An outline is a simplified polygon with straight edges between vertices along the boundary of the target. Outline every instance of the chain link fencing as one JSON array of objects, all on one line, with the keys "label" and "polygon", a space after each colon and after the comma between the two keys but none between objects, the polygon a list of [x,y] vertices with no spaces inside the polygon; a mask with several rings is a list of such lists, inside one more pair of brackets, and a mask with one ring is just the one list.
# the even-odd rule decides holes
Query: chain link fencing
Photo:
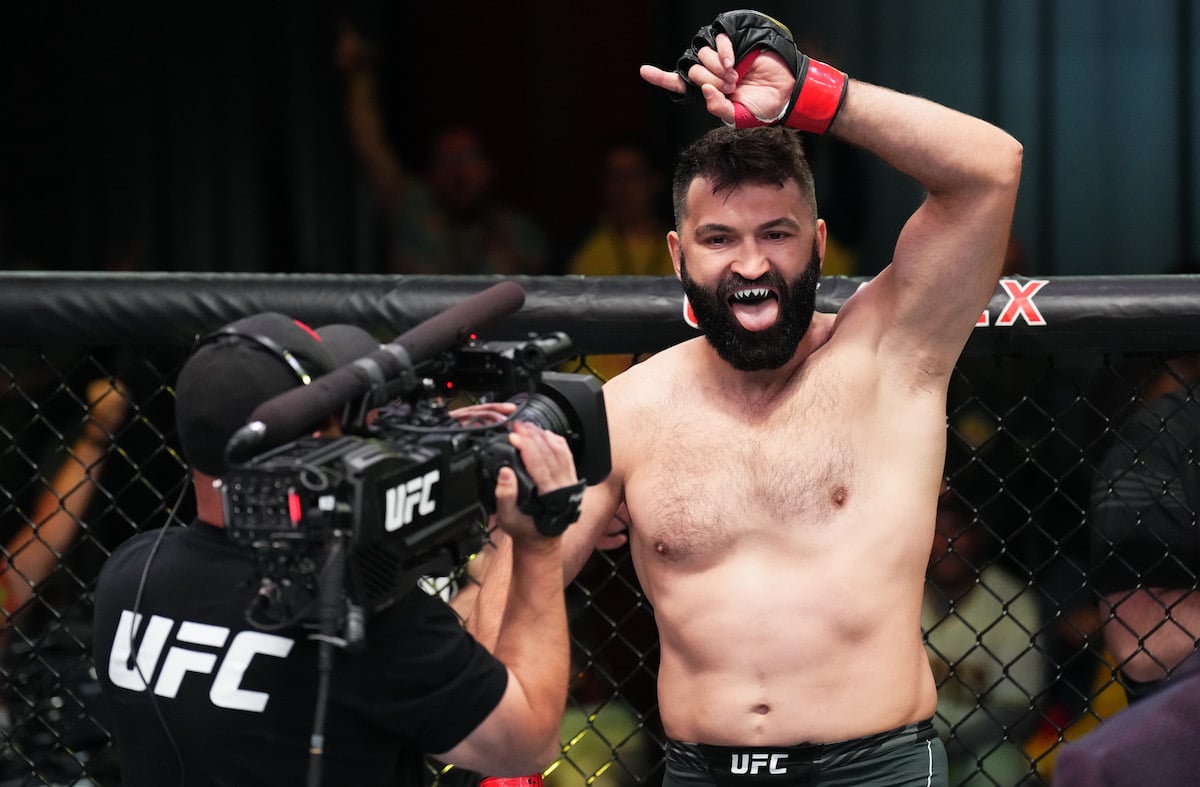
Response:
[{"label": "chain link fencing", "polygon": [[[955,371],[949,395],[946,488],[931,556],[923,628],[940,698],[936,723],[952,757],[952,784],[1036,785],[1050,783],[1056,752],[1127,705],[1090,578],[1093,501],[1120,491],[1104,460],[1121,446],[1136,459],[1140,450],[1121,429],[1171,390],[1179,406],[1153,412],[1159,433],[1170,435],[1191,406],[1199,338],[1188,308],[1151,318],[1139,310],[1159,292],[1200,297],[1200,280],[1152,281],[1143,300],[1136,285],[1086,280],[1062,283],[1083,309],[1078,321],[1066,304],[1028,302],[1013,334],[972,346]],[[361,277],[338,282],[342,294],[367,292],[363,303],[333,299],[325,312],[310,313],[331,283],[256,278],[249,296],[239,280],[196,291],[194,281],[169,281],[175,328],[164,333],[158,312],[130,318],[145,307],[135,281],[103,279],[91,302],[71,299],[80,283],[54,279],[39,284],[58,293],[47,301],[1,303],[9,329],[0,351],[0,589],[4,614],[0,732],[0,785],[120,785],[120,771],[90,653],[91,594],[100,565],[117,545],[135,533],[192,517],[186,465],[174,444],[172,383],[195,335],[255,310],[280,310],[313,323],[356,322],[391,337],[462,293],[438,279],[428,285],[444,298],[387,305],[385,320],[371,309],[393,297],[395,281]],[[652,611],[639,589],[627,548],[596,552],[567,593],[575,675],[562,727],[562,756],[544,775],[549,787],[656,785],[662,780],[664,736],[656,706],[657,639]],[[591,282],[530,281],[529,321],[511,326],[513,336],[548,327],[573,334],[581,351],[569,370],[606,374],[678,339],[679,305],[674,282],[623,282],[588,313],[579,304],[596,293]],[[1195,490],[1178,493],[1164,480],[1158,495],[1180,494],[1181,527],[1195,529]],[[1011,290],[990,307],[990,329],[1014,302]],[[1054,324],[1056,311],[1072,330],[1031,332],[1038,318]],[[1116,308],[1110,285],[1134,294],[1130,308]],[[471,774],[438,773],[430,774],[443,783],[470,782]],[[1161,545],[1159,560],[1179,560],[1173,542]],[[1195,474],[1195,444],[1180,449]],[[1104,306],[1098,319],[1089,310],[1097,298]],[[653,338],[630,341],[640,326]],[[595,359],[626,350],[625,359]]]}]

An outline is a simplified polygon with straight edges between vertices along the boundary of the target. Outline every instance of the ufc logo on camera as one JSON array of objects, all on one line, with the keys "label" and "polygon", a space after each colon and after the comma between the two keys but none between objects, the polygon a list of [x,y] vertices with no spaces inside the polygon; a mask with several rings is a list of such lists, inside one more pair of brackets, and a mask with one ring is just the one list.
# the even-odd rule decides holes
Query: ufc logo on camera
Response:
[{"label": "ufc logo on camera", "polygon": [[[240,631],[230,640],[230,628],[188,621],[177,621],[154,614],[146,625],[135,659],[130,658],[135,631],[141,627],[143,616],[124,609],[119,620],[108,664],[108,676],[114,685],[135,692],[147,691],[148,682],[158,672],[152,693],[163,698],[175,698],[188,674],[210,676],[209,699],[216,707],[260,713],[264,710],[270,697],[268,693],[243,689],[241,682],[252,661],[260,657],[286,658],[296,643],[293,639],[257,631]],[[168,647],[173,630],[175,639]]]},{"label": "ufc logo on camera", "polygon": [[385,515],[384,524],[386,532],[392,532],[412,523],[417,513],[423,517],[432,514],[436,508],[436,502],[433,498],[433,487],[440,479],[440,471],[435,469],[400,483],[386,490],[385,497]]}]

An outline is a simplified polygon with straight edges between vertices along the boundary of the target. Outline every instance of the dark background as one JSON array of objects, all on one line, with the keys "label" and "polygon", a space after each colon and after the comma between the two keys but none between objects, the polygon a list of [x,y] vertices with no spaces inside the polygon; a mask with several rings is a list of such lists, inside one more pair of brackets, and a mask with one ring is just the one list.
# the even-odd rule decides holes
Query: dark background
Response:
[{"label": "dark background", "polygon": [[393,141],[413,170],[422,168],[429,133],[441,123],[468,119],[485,132],[507,197],[537,214],[555,238],[567,237],[594,212],[589,165],[608,136],[644,130],[670,106],[639,80],[636,67],[647,60],[656,21],[648,6],[628,0],[542,11],[530,2],[338,3],[301,1],[111,9],[96,3],[7,4],[0,14],[3,129],[0,133],[0,245],[8,268],[100,269],[107,266],[173,270],[370,271],[370,214],[344,131],[341,77],[333,63],[336,24],[343,15],[357,20],[384,45],[383,97]]},{"label": "dark background", "polygon": [[[0,7],[0,266],[10,269],[333,272],[374,272],[380,249],[369,200],[347,143],[342,113],[342,82],[332,60],[336,22],[347,14],[375,31],[386,52],[385,95],[393,140],[412,169],[419,170],[429,133],[445,121],[467,118],[481,126],[499,163],[504,196],[541,219],[561,256],[594,215],[596,156],[611,135],[652,135],[665,158],[711,122],[697,107],[679,107],[637,78],[640,63],[671,64],[696,28],[728,6],[704,0],[613,0],[604,3],[496,2],[379,3],[374,0],[128,5],[53,1]],[[1107,0],[854,0],[824,4],[795,0],[757,4],[788,23],[805,48],[861,78],[932,98],[1003,125],[1025,144],[1026,160],[1015,230],[1028,252],[1030,271],[1045,274],[1157,273],[1197,257],[1195,178],[1198,14],[1188,0],[1147,0],[1137,5]],[[861,171],[833,166],[820,173],[823,210],[852,217],[832,229],[860,241],[860,272],[869,274],[886,262],[896,231],[919,197],[912,186],[869,159]]]}]

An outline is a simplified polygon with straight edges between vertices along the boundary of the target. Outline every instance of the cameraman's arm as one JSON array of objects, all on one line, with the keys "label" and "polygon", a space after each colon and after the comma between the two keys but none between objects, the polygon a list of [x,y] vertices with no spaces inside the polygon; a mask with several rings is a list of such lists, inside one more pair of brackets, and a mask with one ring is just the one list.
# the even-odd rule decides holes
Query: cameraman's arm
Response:
[{"label": "cameraman's arm", "polygon": [[563,582],[565,587],[574,580],[597,549],[613,549],[626,542],[628,526],[627,521],[628,515],[622,503],[621,492],[614,473],[605,481],[587,488],[584,499],[579,520],[568,528],[563,537]]},{"label": "cameraman's arm", "polygon": [[490,543],[484,546],[467,566],[468,583],[450,603],[463,621],[466,629],[473,637],[490,651],[494,652],[508,589],[508,574],[511,569],[512,560],[511,541],[506,533],[497,527],[490,536]]},{"label": "cameraman's arm", "polygon": [[[463,620],[468,631],[489,650],[493,649],[505,608],[512,566],[511,543],[507,536],[497,531],[493,536],[494,546],[488,546],[472,563],[479,565],[469,570],[477,586],[461,598],[456,598],[452,605]],[[603,484],[587,488],[579,520],[568,527],[561,538],[563,554],[562,561],[563,587],[569,586],[596,549],[613,549],[627,543],[628,515],[623,505],[618,508],[614,502],[614,491]],[[610,507],[617,510],[615,514],[606,514]]]},{"label": "cameraman's arm", "polygon": [[[579,520],[568,527],[561,538],[563,554],[562,561],[563,587],[570,585],[596,549],[614,549],[628,542],[628,515],[623,505],[618,507],[619,497],[615,487],[607,482],[586,488]],[[499,535],[494,547],[488,547],[482,559],[484,563],[472,572],[478,585],[468,596],[452,604],[463,619],[467,629],[481,644],[493,650],[507,601],[512,564],[511,545],[507,537]]]},{"label": "cameraman's arm", "polygon": [[[467,738],[448,752],[436,755],[441,760],[491,775],[527,775],[541,770],[557,756],[559,730],[569,679],[569,648],[562,577],[562,540],[544,536],[537,531],[532,518],[520,512],[516,506],[517,484],[515,474],[506,467],[500,471],[496,489],[497,523],[510,537],[512,573],[493,653],[509,669],[509,682],[500,703]],[[574,461],[564,438],[526,423],[516,423],[510,439],[521,455],[523,464],[540,490],[554,490],[576,483]]]},{"label": "cameraman's arm", "polygon": [[[463,587],[450,603],[463,622],[467,631],[490,651],[494,652],[508,589],[508,575],[511,570],[511,542],[507,533],[499,528],[494,517],[488,524],[489,540],[466,566],[467,577]],[[457,408],[450,413],[464,426],[478,426],[498,423],[516,411],[516,405],[509,402],[494,402]]]}]

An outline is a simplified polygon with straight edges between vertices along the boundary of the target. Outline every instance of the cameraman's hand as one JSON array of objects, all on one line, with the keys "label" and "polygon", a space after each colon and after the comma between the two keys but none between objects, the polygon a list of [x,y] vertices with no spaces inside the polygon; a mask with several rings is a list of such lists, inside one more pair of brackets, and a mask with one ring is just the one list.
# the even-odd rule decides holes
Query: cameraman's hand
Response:
[{"label": "cameraman's hand", "polygon": [[[512,424],[509,440],[519,453],[525,469],[541,492],[547,493],[578,483],[573,456],[564,437],[527,422],[518,421]],[[520,511],[517,504],[518,484],[515,472],[510,467],[502,467],[498,474],[495,492],[497,525],[512,537],[515,545],[555,540],[538,533],[532,517]]]},{"label": "cameraman's hand", "polygon": [[491,402],[480,404],[470,405],[454,409],[449,414],[465,427],[496,425],[516,411],[517,405],[510,402]]}]

